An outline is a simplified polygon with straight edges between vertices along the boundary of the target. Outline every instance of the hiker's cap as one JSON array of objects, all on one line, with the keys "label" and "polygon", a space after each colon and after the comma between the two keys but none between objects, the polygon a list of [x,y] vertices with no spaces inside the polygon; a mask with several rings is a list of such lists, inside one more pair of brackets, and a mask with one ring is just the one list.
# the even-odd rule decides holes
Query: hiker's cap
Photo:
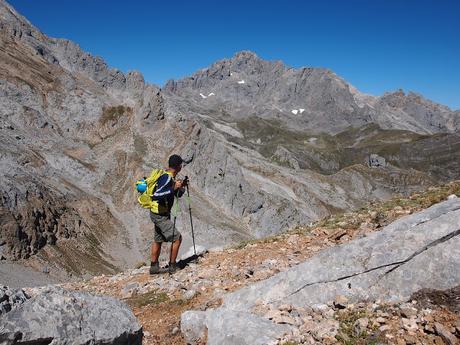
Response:
[{"label": "hiker's cap", "polygon": [[183,159],[178,155],[174,154],[169,157],[168,164],[170,168],[175,168],[180,166],[183,162]]}]

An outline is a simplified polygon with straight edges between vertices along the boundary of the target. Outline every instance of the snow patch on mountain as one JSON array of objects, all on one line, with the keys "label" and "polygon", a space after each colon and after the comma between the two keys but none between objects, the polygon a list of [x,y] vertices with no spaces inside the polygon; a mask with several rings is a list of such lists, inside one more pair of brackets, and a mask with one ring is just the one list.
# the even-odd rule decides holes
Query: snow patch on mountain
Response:
[{"label": "snow patch on mountain", "polygon": [[302,108],[298,108],[300,109],[294,109],[290,111],[295,115],[300,114],[301,114],[306,110]]},{"label": "snow patch on mountain", "polygon": [[215,96],[215,93],[212,92],[207,95],[207,96],[202,93],[200,93],[200,96],[203,98],[201,99],[205,99],[212,96]]}]

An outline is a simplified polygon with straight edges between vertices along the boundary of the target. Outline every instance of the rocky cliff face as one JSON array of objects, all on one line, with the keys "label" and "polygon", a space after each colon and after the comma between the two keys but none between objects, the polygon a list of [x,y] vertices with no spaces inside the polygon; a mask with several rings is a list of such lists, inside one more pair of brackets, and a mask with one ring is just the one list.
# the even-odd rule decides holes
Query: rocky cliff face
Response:
[{"label": "rocky cliff face", "polygon": [[102,271],[111,271],[123,265],[131,265],[140,258],[137,240],[141,238],[137,226],[127,227],[125,218],[115,204],[121,205],[123,196],[129,189],[130,181],[124,178],[121,183],[119,178],[141,162],[142,150],[146,150],[146,142],[133,136],[132,129],[142,122],[142,130],[149,131],[155,120],[153,114],[162,117],[158,88],[145,84],[139,73],[123,74],[107,67],[103,61],[83,52],[74,43],[49,38],[39,32],[5,2],[1,2],[0,94],[2,163],[1,200],[2,228],[0,244],[7,248],[3,252],[10,259],[26,258],[42,249],[39,262],[55,262],[58,267],[80,274]]},{"label": "rocky cliff face", "polygon": [[[136,72],[123,73],[107,66],[101,58],[90,55],[68,40],[50,38],[41,33],[4,1],[0,0],[0,169],[3,177],[0,182],[1,250],[8,259],[28,259],[28,264],[39,268],[50,264],[52,274],[64,271],[79,275],[113,271],[131,266],[144,259],[153,229],[145,211],[137,207],[133,181],[147,174],[153,167],[162,166],[171,153],[180,153],[188,161],[185,171],[192,179],[192,205],[198,243],[215,246],[268,235],[300,223],[306,223],[337,211],[358,207],[367,201],[387,198],[395,193],[406,193],[447,178],[458,176],[457,160],[448,160],[450,154],[458,154],[458,114],[411,94],[377,98],[361,94],[330,71],[310,68],[294,70],[278,62],[267,62],[248,52],[238,53],[234,58],[221,61],[181,81],[171,81],[162,89],[145,83],[141,74]],[[366,165],[367,154],[381,154],[392,164],[376,169]],[[390,155],[385,152],[391,147],[386,133],[397,128],[405,131]],[[187,227],[188,215],[179,216],[178,224],[185,236],[185,250],[190,240]],[[437,160],[424,156],[414,156],[413,152],[427,147],[437,154]],[[372,135],[362,133],[357,128],[370,123],[377,126]],[[373,145],[376,137],[380,138],[379,152]],[[350,131],[358,132],[352,141],[348,140]],[[411,157],[412,161],[401,163],[402,157]],[[359,144],[366,135],[367,144]]]}]

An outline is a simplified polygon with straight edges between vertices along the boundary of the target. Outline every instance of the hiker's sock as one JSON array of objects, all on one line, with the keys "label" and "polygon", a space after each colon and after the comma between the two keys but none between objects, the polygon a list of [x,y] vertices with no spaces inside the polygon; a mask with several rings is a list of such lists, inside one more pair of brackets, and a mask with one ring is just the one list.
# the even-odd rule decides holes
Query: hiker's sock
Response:
[{"label": "hiker's sock", "polygon": [[151,266],[153,266],[158,265],[158,261],[156,262],[151,261]]}]

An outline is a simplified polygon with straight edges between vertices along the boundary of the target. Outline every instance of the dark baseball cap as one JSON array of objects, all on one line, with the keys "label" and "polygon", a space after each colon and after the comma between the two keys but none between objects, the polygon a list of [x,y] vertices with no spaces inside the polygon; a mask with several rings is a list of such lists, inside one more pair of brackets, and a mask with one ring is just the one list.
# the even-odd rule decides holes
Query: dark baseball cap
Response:
[{"label": "dark baseball cap", "polygon": [[175,154],[174,154],[169,157],[168,164],[170,168],[174,168],[179,167],[183,162],[183,160],[179,155]]}]

